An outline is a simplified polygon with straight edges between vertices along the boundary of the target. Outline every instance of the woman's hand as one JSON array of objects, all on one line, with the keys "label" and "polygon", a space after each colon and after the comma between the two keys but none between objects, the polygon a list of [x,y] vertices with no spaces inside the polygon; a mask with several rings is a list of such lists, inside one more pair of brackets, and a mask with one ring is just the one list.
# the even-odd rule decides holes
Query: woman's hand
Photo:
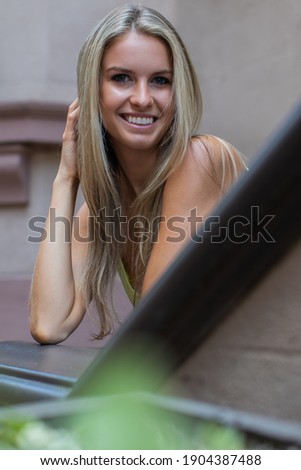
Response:
[{"label": "woman's hand", "polygon": [[72,180],[78,180],[78,173],[76,161],[77,157],[77,125],[79,113],[79,109],[78,98],[76,98],[69,107],[67,116],[66,125],[63,135],[62,142],[62,147],[61,160],[58,175],[65,179]]}]

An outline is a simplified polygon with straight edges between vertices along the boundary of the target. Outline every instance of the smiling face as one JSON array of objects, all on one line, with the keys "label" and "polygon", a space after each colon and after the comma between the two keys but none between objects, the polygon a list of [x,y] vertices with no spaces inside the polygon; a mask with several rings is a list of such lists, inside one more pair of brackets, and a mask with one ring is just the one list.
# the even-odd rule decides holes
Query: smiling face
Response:
[{"label": "smiling face", "polygon": [[123,153],[131,151],[144,151],[144,153],[156,153],[157,146],[170,125],[172,117],[172,84],[173,72],[168,46],[161,40],[152,36],[131,31],[115,40],[105,51],[102,63],[102,77],[100,85],[100,100],[104,126],[111,138],[112,144],[118,158],[119,153]]}]

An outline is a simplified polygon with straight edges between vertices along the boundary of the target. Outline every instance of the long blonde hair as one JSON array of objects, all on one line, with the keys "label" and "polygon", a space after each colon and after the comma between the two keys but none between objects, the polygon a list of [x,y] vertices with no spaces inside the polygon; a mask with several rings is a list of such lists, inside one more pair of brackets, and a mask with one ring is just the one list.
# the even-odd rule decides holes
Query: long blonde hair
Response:
[{"label": "long blonde hair", "polygon": [[[174,109],[171,125],[159,146],[157,164],[144,189],[134,202],[133,211],[142,220],[154,221],[160,214],[163,186],[170,173],[181,163],[191,137],[196,130],[202,114],[202,100],[196,73],[183,43],[172,25],[158,11],[141,6],[127,5],[115,9],[101,21],[88,37],[80,53],[77,70],[78,76],[78,92],[80,107],[80,113],[78,125],[78,167],[82,191],[90,212],[90,235],[94,241],[90,243],[83,285],[83,290],[87,306],[93,298],[96,304],[100,318],[100,332],[96,337],[100,339],[111,331],[116,321],[116,316],[112,307],[112,288],[117,269],[122,255],[122,245],[115,236],[120,226],[120,213],[118,209],[122,207],[121,194],[118,182],[118,164],[111,150],[103,124],[100,102],[101,65],[105,50],[117,38],[132,30],[159,38],[166,43],[170,51],[173,68],[173,83],[172,90]],[[156,233],[153,236],[138,243],[135,261],[137,277],[137,286],[141,285],[147,262]],[[105,223],[109,216],[112,223]]]}]

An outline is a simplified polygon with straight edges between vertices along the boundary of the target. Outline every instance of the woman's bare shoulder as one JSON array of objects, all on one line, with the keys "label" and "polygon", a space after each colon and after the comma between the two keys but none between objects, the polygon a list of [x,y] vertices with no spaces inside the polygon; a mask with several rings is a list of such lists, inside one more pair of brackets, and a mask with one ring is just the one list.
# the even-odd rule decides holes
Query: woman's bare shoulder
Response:
[{"label": "woman's bare shoulder", "polygon": [[144,281],[143,292],[147,290],[172,261],[183,247],[191,238],[200,223],[203,223],[223,196],[226,191],[244,169],[242,157],[231,145],[220,139],[210,135],[194,136],[189,143],[181,163],[167,178],[164,188],[161,214],[162,218],[159,228],[157,240],[154,245],[148,265]]},{"label": "woman's bare shoulder", "polygon": [[226,141],[218,137],[211,135],[200,135],[192,138],[188,145],[187,149],[182,162],[169,177],[166,183],[166,187],[164,192],[170,194],[171,199],[183,197],[189,200],[189,194],[193,198],[206,197],[215,194],[216,198],[218,194],[223,195],[238,178],[246,168],[242,154]]},{"label": "woman's bare shoulder", "polygon": [[231,144],[222,138],[208,134],[194,136],[191,140],[188,152],[193,159],[197,161],[212,179],[220,188],[223,193],[238,179],[238,177],[247,169],[244,155],[240,152]]}]

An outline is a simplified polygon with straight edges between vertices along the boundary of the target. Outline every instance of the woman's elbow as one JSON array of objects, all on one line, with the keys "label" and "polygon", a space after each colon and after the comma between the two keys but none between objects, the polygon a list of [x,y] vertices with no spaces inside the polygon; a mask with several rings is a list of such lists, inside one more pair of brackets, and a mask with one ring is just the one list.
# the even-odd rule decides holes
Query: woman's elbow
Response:
[{"label": "woman's elbow", "polygon": [[43,345],[57,344],[65,340],[67,336],[62,333],[59,328],[52,326],[46,325],[45,322],[38,321],[34,319],[30,319],[30,333],[34,340]]}]

